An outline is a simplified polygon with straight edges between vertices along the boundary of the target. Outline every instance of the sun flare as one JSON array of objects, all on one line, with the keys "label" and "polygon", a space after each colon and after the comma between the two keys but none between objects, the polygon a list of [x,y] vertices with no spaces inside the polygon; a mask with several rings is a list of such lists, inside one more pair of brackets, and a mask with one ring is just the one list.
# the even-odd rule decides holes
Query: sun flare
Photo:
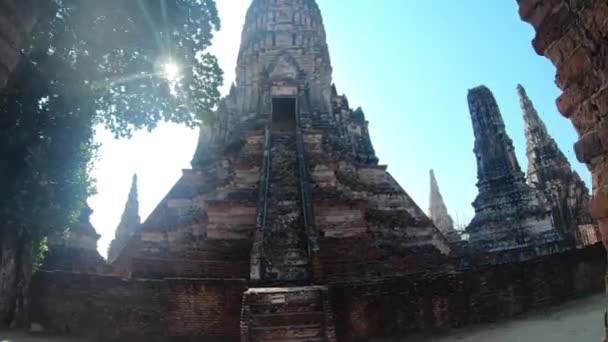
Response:
[{"label": "sun flare", "polygon": [[180,68],[179,67],[175,62],[171,61],[166,61],[162,66],[162,77],[166,79],[167,81],[174,82],[178,80],[180,72]]}]

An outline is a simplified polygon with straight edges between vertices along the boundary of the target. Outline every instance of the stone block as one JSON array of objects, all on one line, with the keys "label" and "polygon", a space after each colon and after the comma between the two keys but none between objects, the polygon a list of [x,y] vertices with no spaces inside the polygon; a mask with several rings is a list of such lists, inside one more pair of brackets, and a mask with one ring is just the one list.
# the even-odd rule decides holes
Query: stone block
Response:
[{"label": "stone block", "polygon": [[599,187],[604,184],[608,184],[608,162],[604,156],[597,164],[593,170],[592,175],[592,185],[594,189]]},{"label": "stone block", "polygon": [[571,27],[564,35],[548,48],[545,52],[545,56],[550,59],[554,66],[558,67],[563,61],[565,59],[572,55],[573,51],[575,51],[581,44],[581,39],[582,37],[580,29],[577,27]]},{"label": "stone block", "polygon": [[562,0],[550,0],[548,1],[527,1],[520,3],[520,16],[526,21],[530,24],[537,30],[545,20],[552,15],[556,6],[562,5]]},{"label": "stone block", "polygon": [[603,218],[598,220],[600,232],[603,243],[606,248],[608,248],[608,218]]},{"label": "stone block", "polygon": [[602,150],[601,143],[598,132],[593,130],[592,132],[585,134],[579,141],[575,143],[574,147],[577,158],[580,162],[589,163],[592,159],[600,154]]},{"label": "stone block", "polygon": [[542,1],[540,0],[518,0],[519,8],[519,14],[521,19],[527,22],[534,12],[536,8]]},{"label": "stone block", "polygon": [[593,66],[591,57],[592,55],[592,51],[585,47],[579,47],[574,52],[572,56],[564,60],[564,62],[558,67],[556,78],[556,84],[562,89],[567,88],[569,84],[591,71]]},{"label": "stone block", "polygon": [[592,6],[587,7],[581,14],[581,20],[583,25],[588,31],[592,35],[597,39],[608,36],[608,3],[601,1],[594,1]]},{"label": "stone block", "polygon": [[604,117],[608,116],[608,85],[607,85],[599,92],[592,98],[591,103],[597,111],[599,117]]},{"label": "stone block", "polygon": [[594,218],[601,219],[608,219],[608,184],[605,184],[594,190],[593,198],[592,200],[591,211]]},{"label": "stone block", "polygon": [[537,34],[533,42],[533,46],[538,54],[543,55],[550,45],[563,36],[570,24],[574,19],[574,17],[565,4],[560,1],[562,0],[552,0],[546,2],[545,6],[552,6],[548,15],[544,13],[546,16],[538,26],[531,22],[531,23],[537,30]]},{"label": "stone block", "polygon": [[586,91],[580,87],[576,85],[572,85],[567,89],[557,98],[556,103],[557,107],[561,114],[568,118],[569,118],[579,106],[586,96]]},{"label": "stone block", "polygon": [[589,132],[594,129],[599,122],[599,118],[596,106],[592,103],[591,99],[582,103],[579,107],[575,114],[570,118],[573,124],[579,135],[583,135]]}]

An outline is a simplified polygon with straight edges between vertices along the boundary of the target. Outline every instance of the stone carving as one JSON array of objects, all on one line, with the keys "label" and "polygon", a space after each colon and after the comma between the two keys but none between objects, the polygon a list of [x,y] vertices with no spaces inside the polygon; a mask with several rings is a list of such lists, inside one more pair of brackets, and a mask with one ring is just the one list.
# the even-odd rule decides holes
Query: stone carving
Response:
[{"label": "stone carving", "polygon": [[136,233],[140,226],[141,222],[139,214],[139,206],[137,188],[137,175],[133,175],[132,182],[125,208],[121,217],[121,220],[115,231],[115,239],[111,242],[108,253],[108,261],[114,261],[129,239]]},{"label": "stone carving", "polygon": [[569,162],[554,140],[549,134],[527,94],[523,86],[518,85],[517,90],[525,124],[525,131],[527,144],[528,172],[528,181],[531,186],[539,191],[542,204],[551,211],[554,225],[562,235],[571,240],[578,246],[593,244],[600,241],[599,234],[595,229],[597,225],[591,216],[589,205],[590,201],[589,190],[576,172],[572,170]]},{"label": "stone carving", "polygon": [[475,137],[475,152],[478,169],[478,184],[479,193],[473,204],[476,214],[466,229],[471,247],[479,250],[498,251],[558,242],[560,238],[553,226],[546,209],[541,206],[534,190],[526,184],[524,175],[515,156],[512,140],[508,137],[500,111],[493,95],[487,87],[482,86],[469,90],[468,100]]},{"label": "stone carving", "polygon": [[431,168],[430,173],[430,191],[429,212],[429,216],[435,225],[448,240],[452,242],[460,241],[460,236],[456,230],[455,231],[453,220],[449,214],[438,186],[434,171]]}]

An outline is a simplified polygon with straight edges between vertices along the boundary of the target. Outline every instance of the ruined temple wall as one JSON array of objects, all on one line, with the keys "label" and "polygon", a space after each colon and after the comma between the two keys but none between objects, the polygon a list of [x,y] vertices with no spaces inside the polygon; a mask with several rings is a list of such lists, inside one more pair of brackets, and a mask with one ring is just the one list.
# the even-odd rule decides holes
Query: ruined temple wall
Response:
[{"label": "ruined temple wall", "polygon": [[179,279],[153,280],[144,280],[138,279],[126,280],[115,277],[55,272],[38,272],[32,280],[31,295],[31,322],[39,324],[49,333],[95,338],[106,341],[147,341],[190,340],[196,339],[208,341],[239,341],[239,323],[242,292],[246,289],[244,282],[237,281]]},{"label": "ruined temple wall", "polygon": [[29,34],[50,1],[23,0],[19,1],[15,0],[0,0],[0,90],[6,85],[11,75],[16,68],[19,61],[22,57],[22,49],[25,45]]},{"label": "ruined temple wall", "polygon": [[[591,203],[591,214],[598,222],[604,245],[608,248],[608,66],[606,62],[608,57],[608,2],[596,0],[556,0],[550,1],[528,0],[518,0],[520,17],[531,25],[537,33],[532,44],[537,53],[549,59],[556,68],[556,83],[563,92],[556,101],[558,109],[565,117],[571,120],[580,137],[574,147],[578,160],[587,164],[592,174],[593,197]],[[606,335],[608,340],[608,326],[606,326]]]},{"label": "ruined temple wall", "polygon": [[575,144],[575,151],[578,159],[588,165],[592,173],[593,185],[592,214],[599,222],[605,245],[608,240],[608,119],[608,66],[606,62],[608,55],[608,5],[605,1],[559,0],[548,1],[530,0],[518,0],[520,17],[525,21],[532,25],[537,33],[533,41],[533,46],[537,53],[546,57],[553,63],[557,70],[555,83],[564,91],[557,100],[557,107],[562,114],[571,120],[581,139]]},{"label": "ruined temple wall", "polygon": [[[330,295],[338,336],[341,341],[366,340],[370,338],[391,337],[419,332],[429,332],[510,317],[534,309],[560,303],[570,298],[603,291],[603,271],[606,265],[605,249],[599,244],[580,250],[573,250],[524,262],[482,267],[470,258],[461,260],[469,263],[470,268],[460,272],[440,272],[403,277],[377,278],[371,281],[330,282]],[[48,332],[98,338],[115,341],[160,341],[197,338],[207,341],[238,341],[240,311],[242,294],[248,285],[242,280],[179,279],[152,280],[136,279],[127,280],[116,277],[56,272],[38,272],[33,279],[31,290],[31,322],[39,324]]]},{"label": "ruined temple wall", "polygon": [[598,244],[588,248],[544,257],[524,262],[495,266],[478,266],[465,272],[440,273],[364,283],[354,283],[332,284],[330,289],[337,334],[340,341],[366,341],[372,338],[391,337],[421,332],[430,332],[477,323],[488,322],[517,315],[530,310],[560,303],[577,296],[602,292],[604,288],[603,271],[606,265],[605,252],[602,246]]}]

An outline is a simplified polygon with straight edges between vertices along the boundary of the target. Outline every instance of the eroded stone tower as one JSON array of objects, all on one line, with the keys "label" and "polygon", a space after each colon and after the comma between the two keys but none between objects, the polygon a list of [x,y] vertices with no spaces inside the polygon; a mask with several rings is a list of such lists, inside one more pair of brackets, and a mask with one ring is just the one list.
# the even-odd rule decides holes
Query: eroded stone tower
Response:
[{"label": "eroded stone tower", "polygon": [[527,144],[528,172],[528,181],[531,186],[539,191],[542,204],[551,211],[554,225],[563,236],[571,240],[579,246],[600,242],[597,226],[590,213],[590,197],[588,189],[577,173],[573,171],[569,162],[554,140],[549,134],[544,123],[539,116],[522,85],[518,85],[517,90],[525,124],[525,132]]},{"label": "eroded stone tower", "polygon": [[455,230],[453,221],[448,211],[438,186],[434,171],[431,168],[430,173],[430,190],[429,211],[429,215],[431,219],[444,236],[450,241],[455,242],[460,240],[460,236],[456,230]]},{"label": "eroded stone tower", "polygon": [[494,96],[486,86],[480,86],[469,91],[468,100],[475,137],[474,152],[477,160],[479,193],[473,204],[475,215],[467,229],[471,246],[475,249],[490,251],[497,251],[536,246],[558,242],[560,238],[552,224],[548,211],[540,205],[535,191],[526,184],[524,175],[516,158],[512,141],[506,133],[504,122]]}]

